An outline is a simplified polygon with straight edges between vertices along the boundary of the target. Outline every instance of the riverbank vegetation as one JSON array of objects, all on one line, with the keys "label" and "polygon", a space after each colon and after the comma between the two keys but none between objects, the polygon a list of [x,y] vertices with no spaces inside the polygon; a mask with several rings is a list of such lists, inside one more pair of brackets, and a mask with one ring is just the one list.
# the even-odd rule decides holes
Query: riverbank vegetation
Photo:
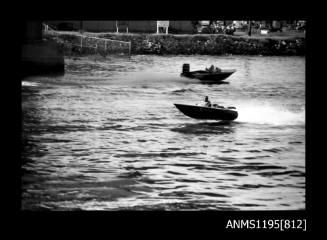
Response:
[{"label": "riverbank vegetation", "polygon": [[[84,32],[85,35],[108,39],[131,42],[131,54],[153,54],[166,55],[171,54],[175,55],[182,54],[189,55],[193,54],[208,55],[261,55],[280,56],[284,55],[289,56],[300,56],[305,55],[305,34],[283,34],[267,35],[269,36],[254,34],[250,36],[243,34],[227,35],[225,34],[180,34],[176,35],[172,34],[161,34],[109,33],[92,33]],[[68,41],[74,35],[81,34],[78,32],[62,32],[59,36],[62,41]]]}]

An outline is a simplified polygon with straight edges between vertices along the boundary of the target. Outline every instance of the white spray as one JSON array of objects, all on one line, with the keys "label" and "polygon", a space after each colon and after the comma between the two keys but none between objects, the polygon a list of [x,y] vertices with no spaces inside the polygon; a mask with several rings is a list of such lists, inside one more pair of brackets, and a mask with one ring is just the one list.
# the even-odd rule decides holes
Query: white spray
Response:
[{"label": "white spray", "polygon": [[238,117],[236,121],[240,122],[261,124],[284,125],[305,125],[305,111],[304,107],[297,111],[292,111],[285,106],[274,104],[267,102],[240,102],[232,104],[237,107]]}]

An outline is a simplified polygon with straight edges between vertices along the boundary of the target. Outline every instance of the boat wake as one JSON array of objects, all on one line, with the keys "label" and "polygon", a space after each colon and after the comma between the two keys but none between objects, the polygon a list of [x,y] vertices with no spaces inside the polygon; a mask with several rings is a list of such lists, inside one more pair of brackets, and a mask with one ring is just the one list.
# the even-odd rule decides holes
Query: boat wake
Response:
[{"label": "boat wake", "polygon": [[183,88],[179,89],[175,89],[171,91],[171,93],[176,94],[182,94],[186,92],[194,92],[194,90],[190,88]]},{"label": "boat wake", "polygon": [[267,124],[276,125],[305,125],[305,110],[301,109],[298,111],[291,111],[285,107],[279,106],[274,106],[270,104],[266,103],[252,104],[254,103],[239,103],[241,104],[236,104],[238,113],[239,113],[238,117],[236,121],[243,123]]}]

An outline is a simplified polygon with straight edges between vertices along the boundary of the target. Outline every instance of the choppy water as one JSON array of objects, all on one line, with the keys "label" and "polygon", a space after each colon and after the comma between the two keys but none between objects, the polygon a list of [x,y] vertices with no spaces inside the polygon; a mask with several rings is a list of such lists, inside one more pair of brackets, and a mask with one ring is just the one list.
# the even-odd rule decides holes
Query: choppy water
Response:
[{"label": "choppy water", "polygon": [[[85,210],[282,210],[305,209],[305,57],[193,56],[146,56],[140,55],[127,59],[122,58],[100,59],[66,59],[66,75],[59,77],[31,77],[22,81],[22,145],[22,209]],[[237,107],[240,116],[229,125],[220,125],[213,121],[202,121],[189,118],[176,109],[172,103],[200,103],[207,94],[212,102]],[[192,71],[214,64],[222,68],[234,68],[238,71],[226,80],[229,84],[206,84],[179,76],[183,63],[190,63]]]}]

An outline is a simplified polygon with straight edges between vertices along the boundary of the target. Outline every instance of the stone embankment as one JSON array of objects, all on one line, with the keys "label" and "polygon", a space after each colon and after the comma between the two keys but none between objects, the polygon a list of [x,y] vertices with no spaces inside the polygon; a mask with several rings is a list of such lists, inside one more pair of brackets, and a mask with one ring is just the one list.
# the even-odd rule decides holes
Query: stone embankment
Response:
[{"label": "stone embankment", "polygon": [[[176,35],[170,34],[127,34],[105,33],[96,33],[98,34],[84,33],[97,37],[123,41],[127,41],[131,42],[131,54],[153,54],[172,55],[182,54],[189,55],[193,54],[208,55],[252,55],[275,56],[301,56],[305,55],[305,44],[306,42],[304,37],[282,38],[256,37],[236,36],[217,34]],[[67,40],[71,38],[71,34],[67,35],[64,34],[59,37],[63,40]]]}]

